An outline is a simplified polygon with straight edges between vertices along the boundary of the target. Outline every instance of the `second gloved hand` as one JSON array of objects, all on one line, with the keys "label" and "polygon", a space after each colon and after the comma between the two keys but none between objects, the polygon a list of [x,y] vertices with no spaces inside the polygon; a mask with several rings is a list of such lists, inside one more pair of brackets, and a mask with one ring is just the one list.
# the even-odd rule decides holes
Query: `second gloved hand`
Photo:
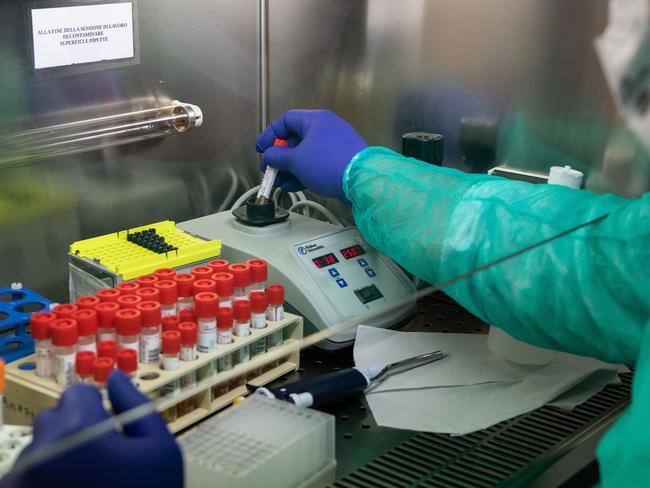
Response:
[{"label": "second gloved hand", "polygon": [[[70,488],[79,487],[118,487],[122,488],[169,487],[181,488],[183,484],[183,464],[180,450],[163,419],[156,411],[124,425],[122,432],[112,430],[78,447],[15,474],[6,475],[0,483],[0,488],[28,488],[45,486]],[[64,392],[57,407],[43,411],[35,420],[33,436],[33,441],[18,458],[18,465],[32,453],[43,452],[65,440],[69,436],[95,424],[110,418],[103,406],[100,393],[96,388],[85,385],[74,385]],[[120,371],[114,371],[109,378],[108,391],[113,410],[118,414],[147,403],[148,399],[135,388],[128,377]]]},{"label": "second gloved hand", "polygon": [[[355,155],[367,147],[367,144],[351,125],[329,110],[292,110],[286,112],[270,124],[257,139],[256,148],[258,152],[263,153],[262,170],[268,165],[281,170],[275,183],[285,191],[297,191],[305,188],[325,197],[336,198],[345,203],[349,204],[342,190],[342,177],[345,169]],[[274,138],[288,139],[290,147],[273,147]]]}]

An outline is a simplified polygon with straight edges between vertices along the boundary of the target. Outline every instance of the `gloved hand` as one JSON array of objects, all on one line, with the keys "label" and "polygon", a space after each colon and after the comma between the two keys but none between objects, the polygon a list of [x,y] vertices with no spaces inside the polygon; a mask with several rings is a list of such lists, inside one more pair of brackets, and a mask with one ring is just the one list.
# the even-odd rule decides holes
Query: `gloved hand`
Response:
[{"label": "gloved hand", "polygon": [[[262,172],[269,165],[280,170],[275,184],[285,191],[298,191],[306,188],[325,197],[336,198],[349,205],[342,188],[342,174],[353,157],[368,146],[363,139],[350,124],[328,110],[292,110],[286,112],[270,124],[257,139],[256,150],[264,155],[261,166]],[[289,147],[273,146],[276,137],[289,141]]]},{"label": "gloved hand", "polygon": [[[5,476],[0,484],[2,488],[13,486],[24,488],[47,486],[66,487],[135,487],[183,487],[183,467],[180,449],[158,413],[153,413],[123,426],[123,432],[112,431],[90,442],[43,463],[16,474]],[[64,392],[57,407],[46,410],[37,416],[34,426],[34,440],[20,455],[18,462],[28,453],[53,445],[67,436],[109,418],[97,388],[85,385],[73,385]],[[118,414],[150,401],[132,385],[128,377],[120,371],[114,371],[109,378],[108,391],[114,412]]]}]

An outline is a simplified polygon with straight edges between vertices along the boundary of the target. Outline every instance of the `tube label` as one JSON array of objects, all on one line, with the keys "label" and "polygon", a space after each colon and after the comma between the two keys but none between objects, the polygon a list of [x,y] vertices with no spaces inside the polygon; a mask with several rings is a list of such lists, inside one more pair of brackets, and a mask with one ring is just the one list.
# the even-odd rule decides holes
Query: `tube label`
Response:
[{"label": "tube label", "polygon": [[255,329],[262,329],[266,327],[266,316],[264,313],[256,314],[258,313],[253,313],[251,317],[252,327]]},{"label": "tube label", "polygon": [[52,377],[53,373],[53,362],[51,350],[48,344],[43,346],[40,345],[36,347],[36,372],[38,376],[48,378]]},{"label": "tube label", "polygon": [[244,337],[250,335],[250,328],[251,324],[250,320],[245,322],[235,322],[234,329],[234,334],[239,337]]},{"label": "tube label", "polygon": [[201,352],[214,352],[216,349],[217,340],[216,335],[216,320],[213,318],[198,318],[198,326],[199,330],[198,337],[198,350]]},{"label": "tube label", "polygon": [[139,355],[142,363],[154,363],[158,362],[160,353],[161,341],[159,334],[140,334]]},{"label": "tube label", "polygon": [[196,345],[192,344],[193,345],[181,345],[180,357],[182,361],[193,361],[197,359],[197,349]]},{"label": "tube label", "polygon": [[266,319],[270,321],[279,321],[284,319],[284,310],[283,305],[270,305],[267,309]]},{"label": "tube label", "polygon": [[68,386],[72,384],[74,378],[75,358],[75,353],[70,354],[59,355],[61,354],[55,355],[56,382],[62,386]]},{"label": "tube label", "polygon": [[217,343],[220,344],[229,344],[233,342],[233,334],[231,329],[217,329]]}]

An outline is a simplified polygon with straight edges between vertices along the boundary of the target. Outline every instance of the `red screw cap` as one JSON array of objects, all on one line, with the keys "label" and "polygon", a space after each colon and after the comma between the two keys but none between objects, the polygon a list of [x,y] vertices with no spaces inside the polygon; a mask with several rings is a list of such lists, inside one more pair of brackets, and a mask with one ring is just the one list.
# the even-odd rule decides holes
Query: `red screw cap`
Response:
[{"label": "red screw cap", "polygon": [[72,314],[78,310],[77,306],[73,304],[61,304],[54,307],[51,311],[60,319],[67,318],[71,318]]},{"label": "red screw cap", "polygon": [[238,263],[236,264],[231,264],[229,267],[229,271],[234,277],[234,287],[247,287],[250,283],[250,267],[246,264]]},{"label": "red screw cap", "polygon": [[251,302],[248,300],[237,300],[233,305],[233,313],[235,320],[242,322],[249,321],[251,317]]},{"label": "red screw cap", "polygon": [[94,361],[93,365],[93,369],[94,381],[97,383],[106,383],[110,374],[114,370],[115,361],[113,358],[107,357],[100,357]]},{"label": "red screw cap", "polygon": [[252,312],[258,314],[265,313],[268,306],[268,301],[266,293],[262,291],[253,291],[250,295],[251,308]]},{"label": "red screw cap", "polygon": [[193,292],[195,295],[199,293],[205,292],[209,292],[216,293],[217,291],[217,287],[216,282],[211,279],[197,279],[193,285]]},{"label": "red screw cap", "polygon": [[140,296],[134,295],[123,295],[117,298],[117,302],[122,309],[132,309],[136,308],[137,304],[141,303],[142,299]]},{"label": "red screw cap", "polygon": [[185,310],[181,310],[179,314],[179,318],[180,322],[196,322],[196,316],[193,310],[189,309],[183,309]]},{"label": "red screw cap", "polygon": [[95,296],[82,296],[77,299],[76,304],[79,309],[94,309],[95,306],[100,303],[100,299]]},{"label": "red screw cap", "polygon": [[208,266],[213,269],[213,273],[219,273],[226,272],[228,271],[228,267],[230,263],[227,260],[223,259],[217,259],[219,260],[215,260],[208,262]]},{"label": "red screw cap", "polygon": [[96,333],[98,325],[98,321],[97,314],[95,310],[78,310],[72,314],[72,318],[77,322],[78,332],[78,336],[94,336]]},{"label": "red screw cap", "polygon": [[199,266],[192,268],[191,273],[191,274],[195,275],[197,280],[204,279],[209,279],[214,272],[212,268],[209,266]]},{"label": "red screw cap", "polygon": [[136,292],[140,287],[139,283],[132,281],[126,281],[128,282],[123,282],[117,285],[116,289],[120,291],[122,295],[132,295],[136,294]]},{"label": "red screw cap", "polygon": [[161,325],[161,307],[158,302],[150,301],[140,302],[135,308],[140,311],[142,318],[142,327],[155,327]]},{"label": "red screw cap", "polygon": [[116,302],[121,293],[119,290],[112,288],[105,288],[97,291],[96,295],[100,300],[102,302]]},{"label": "red screw cap", "polygon": [[98,326],[101,328],[113,328],[115,315],[119,309],[119,305],[114,302],[103,302],[95,305],[95,310],[97,314],[98,320]]},{"label": "red screw cap", "polygon": [[197,279],[195,275],[190,273],[184,274],[177,274],[174,278],[177,284],[178,294],[179,297],[191,297],[193,294],[193,285],[196,279]]},{"label": "red screw cap", "polygon": [[194,298],[195,302],[195,313],[197,317],[216,317],[217,313],[218,305],[218,297],[216,293],[208,292],[197,293]]},{"label": "red screw cap", "polygon": [[79,376],[91,376],[93,373],[93,364],[96,358],[95,352],[90,351],[80,351],[76,353],[75,361],[76,371]]},{"label": "red screw cap", "polygon": [[175,304],[178,299],[178,288],[175,280],[164,280],[157,282],[154,286],[160,291],[160,302],[166,305]]},{"label": "red screw cap", "polygon": [[176,275],[176,271],[174,269],[170,268],[160,268],[154,272],[154,276],[155,276],[160,280],[171,280]]},{"label": "red screw cap", "polygon": [[215,281],[216,285],[217,294],[222,297],[229,297],[233,295],[234,291],[234,275],[230,273],[217,273],[212,276],[212,280]]},{"label": "red screw cap", "polygon": [[134,309],[120,309],[115,316],[115,327],[118,335],[125,336],[132,336],[139,335],[141,331],[142,321],[141,311]]},{"label": "red screw cap", "polygon": [[136,279],[136,281],[140,286],[140,288],[144,288],[153,287],[154,283],[155,283],[159,280],[157,276],[151,275],[146,275],[140,277]]},{"label": "red screw cap", "polygon": [[268,303],[272,305],[280,305],[284,304],[284,289],[283,285],[279,284],[272,284],[267,287]]},{"label": "red screw cap", "polygon": [[259,283],[260,282],[266,282],[268,278],[268,265],[266,261],[261,259],[252,259],[246,262],[250,268],[251,278],[251,282]]},{"label": "red screw cap", "polygon": [[193,345],[197,343],[198,333],[197,324],[193,322],[182,322],[179,326],[179,331],[181,335],[181,344],[186,345]]},{"label": "red screw cap", "polygon": [[136,371],[138,366],[137,356],[137,352],[134,350],[129,348],[117,351],[117,364],[118,368],[122,370],[126,373],[132,373]]},{"label": "red screw cap", "polygon": [[142,288],[136,291],[136,296],[139,296],[144,301],[151,301],[160,302],[160,292],[156,287],[150,286],[152,287]]},{"label": "red screw cap", "polygon": [[233,309],[225,307],[218,310],[217,317],[217,329],[231,329],[233,326]]},{"label": "red screw cap", "polygon": [[289,145],[288,141],[279,138],[275,138],[274,141],[273,146],[281,146],[288,147]]},{"label": "red screw cap", "polygon": [[180,352],[181,340],[181,333],[175,330],[173,331],[167,331],[162,334],[162,350],[163,354],[177,354]]},{"label": "red screw cap", "polygon": [[56,319],[50,326],[50,335],[53,345],[59,347],[74,346],[77,342],[78,337],[77,328],[77,324],[75,320],[71,319]]},{"label": "red screw cap", "polygon": [[162,319],[162,331],[164,332],[170,330],[178,330],[179,324],[180,324],[180,320],[178,317],[174,316],[170,316]]},{"label": "red screw cap", "polygon": [[107,357],[116,360],[117,356],[118,346],[117,342],[112,340],[100,341],[97,347],[99,357]]},{"label": "red screw cap", "polygon": [[57,320],[57,316],[53,313],[49,312],[39,312],[31,315],[30,322],[30,328],[33,339],[46,339],[50,337],[50,326]]}]

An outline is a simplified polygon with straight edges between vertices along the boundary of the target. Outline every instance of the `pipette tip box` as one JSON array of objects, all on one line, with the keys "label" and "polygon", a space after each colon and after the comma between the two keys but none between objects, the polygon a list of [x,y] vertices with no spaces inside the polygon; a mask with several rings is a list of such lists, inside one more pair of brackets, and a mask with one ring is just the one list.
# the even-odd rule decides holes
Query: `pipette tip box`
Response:
[{"label": "pipette tip box", "polygon": [[186,484],[187,488],[197,488],[207,486],[235,488],[259,487],[272,488],[297,488],[322,486],[334,482],[336,465],[335,452],[335,424],[333,416],[316,410],[301,408],[289,403],[253,394],[242,403],[223,412],[180,436],[179,440],[185,460]]}]

